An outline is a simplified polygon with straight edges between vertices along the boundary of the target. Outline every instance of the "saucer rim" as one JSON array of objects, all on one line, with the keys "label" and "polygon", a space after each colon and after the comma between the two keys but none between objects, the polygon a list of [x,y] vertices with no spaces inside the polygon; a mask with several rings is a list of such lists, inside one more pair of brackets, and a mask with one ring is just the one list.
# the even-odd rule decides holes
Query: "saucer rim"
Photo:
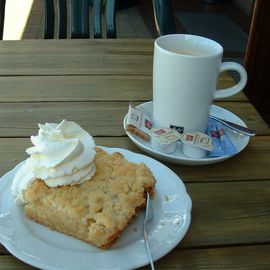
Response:
[{"label": "saucer rim", "polygon": [[[163,153],[151,148],[151,145],[147,146],[140,142],[139,138],[138,138],[125,129],[126,125],[127,113],[123,120],[123,126],[126,133],[130,140],[138,147],[145,152],[149,154],[155,158],[168,162],[182,165],[195,166],[212,164],[221,162],[231,158],[243,151],[247,146],[250,140],[248,136],[243,137],[245,138],[238,152],[232,155],[227,155],[220,157],[207,157],[198,159],[196,158],[183,157],[181,156],[178,157],[174,155],[170,154]],[[211,105],[211,110],[218,110],[223,111],[230,114],[235,118],[236,118],[240,125],[247,127],[246,123],[242,119],[232,112],[226,109],[214,104]],[[148,101],[140,104],[135,107],[146,109],[145,107],[152,103],[152,101]],[[232,120],[224,117],[225,120]],[[219,117],[219,115],[213,114],[215,116]],[[151,115],[153,113],[148,111]]]}]

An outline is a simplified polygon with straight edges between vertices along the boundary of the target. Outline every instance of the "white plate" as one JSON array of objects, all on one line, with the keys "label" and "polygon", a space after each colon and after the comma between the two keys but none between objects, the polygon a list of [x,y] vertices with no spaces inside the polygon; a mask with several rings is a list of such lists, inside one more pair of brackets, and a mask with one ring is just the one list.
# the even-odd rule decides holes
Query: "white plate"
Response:
[{"label": "white plate", "polygon": [[[149,263],[143,238],[143,226],[144,212],[140,213],[134,220],[125,230],[121,236],[111,248],[107,250],[101,250],[83,242],[51,230],[43,226],[33,222],[24,217],[23,208],[14,203],[14,199],[11,194],[11,183],[15,173],[21,164],[3,176],[0,180],[0,240],[5,247],[16,257],[25,262],[39,268],[51,270],[74,270],[107,269],[133,269],[145,265]],[[151,224],[151,228],[149,232],[149,242],[154,261],[161,258],[176,246],[182,239],[186,233],[189,227],[191,219],[191,200],[183,183],[177,175],[161,163],[146,156],[133,153],[127,150],[116,148],[109,148],[101,147],[106,151],[110,153],[118,151],[123,154],[127,160],[138,163],[143,162],[151,169],[154,175],[157,180],[155,196],[152,202],[155,217]]]},{"label": "white plate", "polygon": [[[131,141],[141,149],[156,158],[167,162],[185,165],[192,166],[204,165],[217,163],[225,160],[230,158],[235,155],[228,155],[220,157],[196,159],[185,156],[182,152],[182,146],[179,142],[174,152],[170,154],[166,154],[153,149],[150,142],[147,142],[127,131],[126,132]],[[231,112],[225,109],[215,105],[212,105],[210,114],[217,117],[233,122],[246,127],[246,124],[237,116]],[[249,136],[243,136],[235,132],[230,129],[225,127],[226,133],[236,148],[238,153],[242,151],[248,144],[249,140]],[[146,110],[151,116],[153,110],[152,101],[138,105],[137,107]],[[127,115],[126,114],[123,123],[125,129]]]}]

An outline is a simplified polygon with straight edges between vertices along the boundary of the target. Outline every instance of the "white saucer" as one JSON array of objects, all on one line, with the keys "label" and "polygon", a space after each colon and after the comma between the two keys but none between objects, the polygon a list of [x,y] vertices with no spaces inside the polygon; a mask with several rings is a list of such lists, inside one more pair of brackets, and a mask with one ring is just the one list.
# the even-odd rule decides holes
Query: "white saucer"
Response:
[{"label": "white saucer", "polygon": [[[156,158],[167,162],[185,165],[194,166],[212,164],[220,162],[229,159],[235,155],[210,158],[206,158],[198,159],[190,158],[186,156],[182,153],[182,145],[178,144],[175,151],[170,154],[166,154],[152,149],[150,142],[147,142],[127,131],[126,132],[131,141],[141,149]],[[246,127],[246,124],[237,116],[231,112],[225,109],[215,105],[212,105],[210,114],[217,117],[233,122]],[[226,129],[226,133],[236,148],[238,153],[242,151],[248,144],[250,138],[248,136],[244,136],[240,134],[235,132],[228,128],[224,128]],[[137,105],[138,108],[142,108],[152,115],[152,101]],[[125,126],[127,115],[126,114],[123,123],[125,129]]]}]

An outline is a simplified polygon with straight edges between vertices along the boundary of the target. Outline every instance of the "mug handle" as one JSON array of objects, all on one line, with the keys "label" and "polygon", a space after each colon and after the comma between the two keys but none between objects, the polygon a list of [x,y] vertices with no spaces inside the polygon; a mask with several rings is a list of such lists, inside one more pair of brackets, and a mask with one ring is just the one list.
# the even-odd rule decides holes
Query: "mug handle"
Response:
[{"label": "mug handle", "polygon": [[229,97],[236,94],[242,90],[245,86],[247,82],[247,73],[243,66],[235,62],[223,62],[221,66],[220,73],[227,70],[232,70],[238,72],[240,76],[240,81],[235,85],[231,87],[220,90],[217,90],[215,94],[214,99],[220,99],[224,98]]}]

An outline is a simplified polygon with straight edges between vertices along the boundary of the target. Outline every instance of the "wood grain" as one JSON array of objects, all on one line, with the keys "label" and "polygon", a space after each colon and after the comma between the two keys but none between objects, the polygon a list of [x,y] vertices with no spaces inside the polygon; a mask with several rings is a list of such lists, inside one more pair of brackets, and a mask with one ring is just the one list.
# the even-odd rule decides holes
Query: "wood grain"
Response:
[{"label": "wood grain", "polygon": [[[161,258],[159,261],[155,263],[157,269],[165,270],[195,270],[193,269],[200,270],[238,270],[240,269],[265,270],[270,268],[270,259],[269,255],[270,249],[270,245],[263,245],[261,246],[230,247],[220,248],[205,249],[185,250],[176,250],[172,253],[170,253],[165,257]],[[145,270],[150,268],[146,266],[147,267],[140,268],[140,270]],[[167,264],[169,260],[171,263]]]},{"label": "wood grain", "polygon": [[[54,122],[59,122],[63,119],[77,122],[84,128],[94,136],[126,136],[125,132],[123,128],[123,119],[127,112],[128,108],[128,102],[80,102],[76,103],[72,102],[67,103],[61,102],[57,103],[51,102],[41,103],[38,102],[34,103],[17,103],[13,104],[7,103],[2,103],[0,107],[0,137],[10,137],[29,136],[37,133],[37,123]],[[217,102],[218,105],[234,113],[244,120],[249,127],[257,130],[259,135],[270,135],[270,130],[251,104],[247,102],[236,103],[232,102]]]},{"label": "wood grain", "polygon": [[151,76],[146,76],[140,75],[136,76],[128,75],[124,76],[112,75],[108,76],[102,75],[96,76],[37,76],[29,77],[21,76],[13,77],[12,80],[8,77],[0,77],[0,102],[21,102],[62,101],[121,101],[148,100],[152,99],[152,80]]},{"label": "wood grain", "polygon": [[1,267],[0,269],[7,270],[31,270],[38,269],[23,262],[11,255],[1,255],[0,259],[1,259],[0,267]]},{"label": "wood grain", "polygon": [[[235,247],[213,248],[188,250],[184,249],[172,251],[164,257],[155,262],[156,269],[173,270],[186,269],[195,270],[193,269],[202,270],[226,270],[230,269],[235,270],[243,269],[260,270],[265,270],[270,268],[270,259],[269,255],[270,251],[270,245],[253,245],[255,246]],[[31,270],[38,269],[20,261],[16,258],[10,255],[1,256],[1,269],[10,270]],[[143,270],[149,269],[149,265],[138,269]],[[169,260],[171,264],[167,264]],[[195,264],[197,268],[193,268]]]},{"label": "wood grain", "polygon": [[81,75],[92,74],[140,74],[142,75],[151,74],[152,64],[153,40],[149,39],[141,40],[119,39],[114,41],[109,40],[103,41],[94,41],[90,43],[86,40],[26,40],[22,41],[18,45],[13,42],[5,41],[1,42],[0,47],[0,75],[72,75],[77,74]]},{"label": "wood grain", "polygon": [[189,230],[184,240],[179,246],[191,247],[204,246],[230,245],[262,243],[270,243],[270,234],[269,230],[270,224],[270,180],[263,181],[222,182],[202,183],[187,183],[186,186],[192,200],[192,222]]},{"label": "wood grain", "polygon": [[[20,102],[65,101],[141,101],[152,100],[152,76],[138,75],[137,76],[131,75],[94,75],[88,76],[82,75],[84,76],[16,76],[12,77],[0,76],[0,102]],[[232,86],[234,83],[231,77],[225,74],[223,74],[218,83],[218,87],[221,88]],[[231,101],[247,101],[246,97],[242,92],[234,96],[224,99]]]}]

